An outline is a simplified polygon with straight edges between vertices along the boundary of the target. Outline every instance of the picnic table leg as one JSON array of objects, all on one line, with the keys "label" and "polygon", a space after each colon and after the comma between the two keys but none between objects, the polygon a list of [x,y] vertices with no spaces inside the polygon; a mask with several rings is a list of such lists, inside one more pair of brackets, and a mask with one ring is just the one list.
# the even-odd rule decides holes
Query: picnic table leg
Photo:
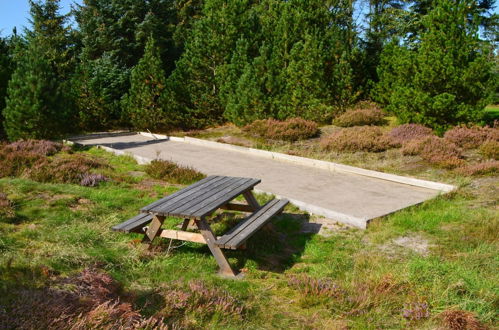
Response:
[{"label": "picnic table leg", "polygon": [[156,236],[160,233],[161,227],[166,217],[162,216],[154,215],[152,220],[146,232],[142,241],[143,243],[148,244],[148,248],[152,247],[152,242]]},{"label": "picnic table leg", "polygon": [[259,203],[258,202],[254,196],[251,190],[248,190],[244,192],[243,195],[249,206],[250,205],[253,209],[254,211],[258,210],[260,207]]},{"label": "picnic table leg", "polygon": [[212,231],[210,227],[204,218],[200,220],[196,220],[196,224],[204,238],[205,238],[207,244],[211,252],[215,258],[220,268],[220,273],[225,276],[232,277],[236,277],[236,272],[233,270],[223,252],[219,247],[214,244],[216,240]]}]

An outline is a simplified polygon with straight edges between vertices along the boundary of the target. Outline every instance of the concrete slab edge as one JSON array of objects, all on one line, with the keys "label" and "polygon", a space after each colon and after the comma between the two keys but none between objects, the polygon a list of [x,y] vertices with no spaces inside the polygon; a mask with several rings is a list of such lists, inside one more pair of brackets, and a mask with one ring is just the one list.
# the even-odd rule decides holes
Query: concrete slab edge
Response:
[{"label": "concrete slab edge", "polygon": [[369,170],[351,166],[325,161],[290,155],[258,149],[244,147],[228,144],[188,137],[176,137],[157,134],[153,134],[144,132],[140,132],[137,134],[152,138],[165,139],[177,142],[181,142],[215,148],[240,152],[266,158],[294,163],[300,165],[313,167],[334,172],[338,172],[355,174],[414,186],[436,190],[446,193],[453,191],[458,188],[453,185],[392,174]]},{"label": "concrete slab edge", "polygon": [[358,228],[362,229],[366,229],[368,223],[370,219],[366,218],[360,218],[349,215],[331,210],[322,207],[307,203],[294,199],[281,195],[257,189],[254,189],[255,192],[260,193],[273,195],[277,198],[282,199],[284,198],[289,200],[290,202],[301,210],[307,212],[311,214],[322,216],[329,219],[352,226]]},{"label": "concrete slab edge", "polygon": [[[313,205],[294,199],[288,198],[288,197],[261,190],[255,189],[255,192],[273,195],[279,198],[285,198],[301,210],[313,214],[318,215],[362,229],[366,229],[369,219],[359,218]],[[142,165],[150,163],[153,159],[151,158],[135,155],[129,152],[99,145],[96,147],[112,153],[116,155],[124,155],[129,156],[135,159],[137,163]],[[71,144],[80,144],[69,140],[63,140],[64,143]],[[163,139],[166,137],[158,137]]]}]

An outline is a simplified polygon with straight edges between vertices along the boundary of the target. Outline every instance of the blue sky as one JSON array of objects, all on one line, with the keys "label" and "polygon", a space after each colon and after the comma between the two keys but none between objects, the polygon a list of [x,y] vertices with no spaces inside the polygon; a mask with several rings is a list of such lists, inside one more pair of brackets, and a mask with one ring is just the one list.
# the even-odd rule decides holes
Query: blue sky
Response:
[{"label": "blue sky", "polygon": [[[29,27],[30,25],[28,20],[30,15],[29,14],[29,0],[0,0],[0,36],[6,36],[11,34],[13,28],[16,26],[19,33],[21,33],[24,27]],[[61,0],[61,13],[66,13],[70,11],[71,4],[76,3],[82,3],[82,0]]]}]

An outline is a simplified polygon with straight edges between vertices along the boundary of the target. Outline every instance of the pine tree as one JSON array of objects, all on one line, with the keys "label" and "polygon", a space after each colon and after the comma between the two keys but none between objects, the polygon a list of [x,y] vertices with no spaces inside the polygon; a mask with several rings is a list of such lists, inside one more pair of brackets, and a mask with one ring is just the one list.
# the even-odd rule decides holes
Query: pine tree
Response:
[{"label": "pine tree", "polygon": [[4,119],[2,113],[5,107],[5,98],[6,100],[8,82],[11,77],[13,69],[13,65],[11,57],[11,52],[12,44],[6,39],[0,38],[0,139],[4,138],[5,134],[3,128],[3,123]]},{"label": "pine tree", "polygon": [[10,140],[15,140],[23,138],[53,138],[58,137],[71,129],[73,122],[71,100],[68,86],[69,70],[71,59],[67,52],[70,47],[64,41],[67,37],[67,31],[64,27],[65,17],[58,14],[59,0],[47,0],[44,4],[31,2],[31,9],[33,29],[27,33],[27,47],[17,46],[15,57],[16,67],[8,84],[6,106],[4,110],[5,123],[4,124],[5,130]]},{"label": "pine tree", "polygon": [[307,119],[323,122],[327,122],[331,117],[331,110],[324,103],[328,98],[326,84],[324,65],[325,65],[324,52],[321,45],[318,41],[316,36],[308,35],[303,40],[294,44],[290,53],[290,61],[286,71],[286,104],[281,109],[279,117],[300,117]]},{"label": "pine tree", "polygon": [[478,22],[469,20],[467,14],[472,0],[439,0],[423,21],[425,31],[422,35],[419,48],[405,51],[402,46],[396,46],[390,50],[392,54],[384,59],[385,63],[380,70],[382,93],[387,93],[389,105],[387,109],[397,115],[402,122],[414,122],[421,123],[442,131],[452,125],[480,121],[491,93],[491,86],[495,86],[491,72],[491,63],[487,58],[487,49],[478,36]]},{"label": "pine tree", "polygon": [[118,127],[128,124],[124,115],[121,100],[130,87],[130,74],[132,69],[142,57],[148,37],[152,35],[160,52],[160,56],[167,74],[175,67],[174,63],[179,55],[179,50],[175,47],[173,39],[176,16],[174,10],[174,2],[170,0],[84,0],[84,4],[77,7],[76,14],[76,20],[79,26],[82,48],[80,56],[81,62],[78,69],[78,76],[75,80],[75,93],[79,96],[77,105],[80,116],[81,126],[85,129],[91,130]]},{"label": "pine tree", "polygon": [[38,139],[57,138],[69,128],[68,102],[53,65],[45,56],[45,48],[41,46],[35,41],[31,41],[28,47],[17,63],[16,68],[8,85],[6,105],[4,111],[5,121],[4,125],[7,135],[10,140],[33,138]]},{"label": "pine tree", "polygon": [[168,123],[168,118],[166,117],[161,104],[166,79],[158,48],[155,44],[154,39],[150,37],[146,45],[144,54],[137,65],[132,69],[129,94],[125,97],[124,101],[126,112],[133,127],[140,130],[147,129],[152,130],[165,127]]},{"label": "pine tree", "polygon": [[221,96],[220,76],[224,71],[224,67],[229,63],[240,35],[249,35],[255,20],[251,16],[251,1],[205,0],[203,6],[202,17],[194,21],[186,41],[184,53],[176,64],[176,69],[169,78],[167,83],[171,100],[167,105],[167,112],[183,118],[183,127],[201,127],[223,121],[224,106]]},{"label": "pine tree", "polygon": [[379,81],[376,70],[379,64],[381,53],[386,45],[393,38],[404,36],[404,23],[408,14],[405,9],[407,0],[366,0],[370,9],[367,14],[367,27],[364,36],[361,41],[361,45],[363,50],[363,76],[362,82],[365,95],[367,97],[372,86]]}]

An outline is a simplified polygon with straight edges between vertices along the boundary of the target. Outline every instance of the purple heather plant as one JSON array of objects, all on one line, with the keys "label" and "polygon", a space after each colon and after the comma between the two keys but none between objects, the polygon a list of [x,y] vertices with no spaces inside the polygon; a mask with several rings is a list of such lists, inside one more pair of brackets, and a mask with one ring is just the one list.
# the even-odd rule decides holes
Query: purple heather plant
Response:
[{"label": "purple heather plant", "polygon": [[430,308],[427,302],[423,301],[424,302],[412,302],[405,305],[402,311],[402,313],[403,317],[411,321],[416,321],[429,318],[431,314],[430,312]]},{"label": "purple heather plant", "polygon": [[109,179],[105,176],[101,174],[91,173],[84,173],[80,183],[81,186],[92,187],[99,185],[99,183],[109,181]]}]

